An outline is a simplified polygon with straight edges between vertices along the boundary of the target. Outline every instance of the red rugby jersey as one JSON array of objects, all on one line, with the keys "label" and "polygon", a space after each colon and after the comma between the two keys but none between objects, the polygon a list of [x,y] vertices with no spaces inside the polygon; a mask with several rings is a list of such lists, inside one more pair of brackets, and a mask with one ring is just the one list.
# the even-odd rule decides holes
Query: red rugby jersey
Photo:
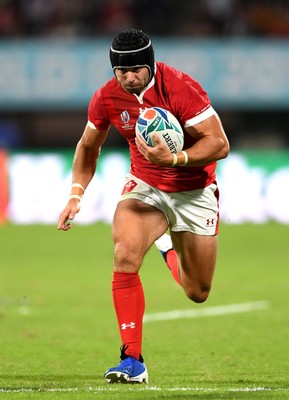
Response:
[{"label": "red rugby jersey", "polygon": [[[89,125],[101,130],[107,129],[110,125],[114,125],[121,135],[125,137],[129,144],[131,163],[130,172],[150,185],[164,191],[171,192],[176,192],[204,188],[215,180],[216,162],[200,167],[164,167],[153,164],[146,160],[137,149],[135,142],[135,124],[139,115],[145,108],[154,107],[161,107],[170,111],[179,121],[183,127],[193,125],[207,118],[214,113],[207,95],[199,83],[186,74],[163,63],[157,62],[155,77],[139,96],[127,93],[120,85],[114,77],[93,94],[88,110],[88,117]],[[194,143],[194,139],[184,130],[184,149],[191,147]]]}]

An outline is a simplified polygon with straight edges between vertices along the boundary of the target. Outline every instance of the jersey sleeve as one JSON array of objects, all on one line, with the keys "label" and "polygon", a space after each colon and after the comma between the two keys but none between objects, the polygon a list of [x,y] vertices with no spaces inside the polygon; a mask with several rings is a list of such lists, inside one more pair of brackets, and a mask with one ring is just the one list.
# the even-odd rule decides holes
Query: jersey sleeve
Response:
[{"label": "jersey sleeve", "polygon": [[207,93],[198,82],[188,75],[180,71],[174,70],[170,79],[170,83],[169,85],[170,89],[173,93],[172,99],[174,104],[172,104],[183,126],[191,126],[208,118],[215,113]]},{"label": "jersey sleeve", "polygon": [[102,96],[102,89],[98,89],[94,94],[91,99],[88,109],[88,123],[90,126],[95,128],[99,130],[105,130],[109,128],[110,124],[110,122],[107,116]]},{"label": "jersey sleeve", "polygon": [[192,118],[186,121],[185,125],[183,126],[188,127],[193,126],[199,123],[216,114],[216,112],[212,106],[209,106],[209,107],[202,111]]}]

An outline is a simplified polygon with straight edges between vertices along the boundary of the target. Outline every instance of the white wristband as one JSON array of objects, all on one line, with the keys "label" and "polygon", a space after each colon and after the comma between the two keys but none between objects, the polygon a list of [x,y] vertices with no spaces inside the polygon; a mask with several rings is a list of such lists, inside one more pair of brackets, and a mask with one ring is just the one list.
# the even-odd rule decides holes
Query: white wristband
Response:
[{"label": "white wristband", "polygon": [[72,195],[68,198],[71,199],[78,199],[79,201],[83,198],[79,195]]},{"label": "white wristband", "polygon": [[188,156],[187,152],[183,150],[184,151],[180,151],[183,153],[184,157],[184,162],[180,165],[182,166],[186,166],[188,163]]},{"label": "white wristband", "polygon": [[176,154],[172,154],[173,156],[173,161],[171,165],[171,167],[173,167],[177,165],[178,159],[177,155]]},{"label": "white wristband", "polygon": [[85,190],[83,186],[79,183],[73,183],[71,187],[72,188],[76,187],[82,189],[84,193]]}]

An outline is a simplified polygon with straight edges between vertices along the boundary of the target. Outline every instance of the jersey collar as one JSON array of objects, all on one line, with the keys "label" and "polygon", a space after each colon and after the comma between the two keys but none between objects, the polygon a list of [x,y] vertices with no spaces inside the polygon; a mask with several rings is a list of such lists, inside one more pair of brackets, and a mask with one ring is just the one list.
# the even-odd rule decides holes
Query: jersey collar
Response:
[{"label": "jersey collar", "polygon": [[148,89],[149,90],[153,85],[154,87],[155,81],[156,71],[157,67],[155,62],[154,69],[155,69],[153,78],[151,80],[149,83],[142,91],[139,95],[136,94],[132,94],[136,97],[140,104],[143,104],[143,99],[144,95]]}]

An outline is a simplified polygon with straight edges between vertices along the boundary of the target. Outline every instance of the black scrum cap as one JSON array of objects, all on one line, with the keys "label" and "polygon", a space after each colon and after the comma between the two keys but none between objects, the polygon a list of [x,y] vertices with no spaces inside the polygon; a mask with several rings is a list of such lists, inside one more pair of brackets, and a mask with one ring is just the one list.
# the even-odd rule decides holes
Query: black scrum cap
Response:
[{"label": "black scrum cap", "polygon": [[117,68],[135,67],[144,66],[148,67],[150,74],[150,79],[152,79],[154,72],[154,52],[151,41],[147,34],[140,30],[134,29],[128,29],[123,32],[119,33],[114,39],[111,46],[110,51],[110,59],[113,70]]}]

